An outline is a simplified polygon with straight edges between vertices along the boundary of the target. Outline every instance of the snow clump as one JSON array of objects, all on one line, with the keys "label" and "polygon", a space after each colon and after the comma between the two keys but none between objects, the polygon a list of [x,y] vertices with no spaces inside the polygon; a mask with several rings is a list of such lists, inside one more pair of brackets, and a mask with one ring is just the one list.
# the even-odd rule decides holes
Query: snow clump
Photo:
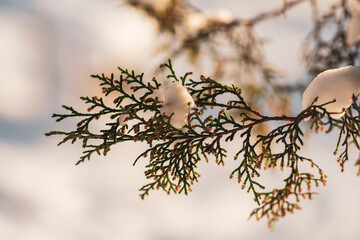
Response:
[{"label": "snow clump", "polygon": [[171,116],[170,123],[174,128],[181,129],[188,121],[188,115],[190,111],[195,105],[193,98],[191,96],[185,87],[178,81],[173,81],[175,82],[165,84],[165,86],[154,92],[155,97],[157,97],[159,101],[164,103],[160,110],[161,114],[163,114],[168,117]]},{"label": "snow clump", "polygon": [[227,24],[231,23],[234,19],[233,15],[232,14],[229,10],[222,8],[218,9],[217,9],[209,11],[208,16],[208,17],[210,20],[219,22]]},{"label": "snow clump", "polygon": [[185,25],[191,34],[195,34],[200,31],[204,29],[210,24],[211,24],[215,22],[227,24],[231,23],[234,19],[233,15],[230,11],[226,9],[220,8],[221,9],[216,9],[203,12],[193,12],[188,14],[185,19]]},{"label": "snow clump", "polygon": [[353,95],[358,96],[360,93],[360,67],[352,66],[348,66],[335,69],[327,70],[321,73],[310,83],[306,89],[303,94],[302,106],[302,110],[304,110],[310,106],[314,101],[317,97],[317,101],[313,105],[320,105],[331,101],[335,99],[336,101],[332,103],[328,104],[324,106],[327,112],[334,113],[330,116],[335,119],[339,119],[345,114],[345,110],[353,103],[352,98]]},{"label": "snow clump", "polygon": [[120,126],[124,126],[127,125],[127,121],[129,120],[129,115],[127,114],[121,114],[117,120],[117,121]]},{"label": "snow clump", "polygon": [[200,12],[195,12],[187,15],[185,19],[185,25],[187,28],[189,32],[194,34],[201,30],[205,28],[207,24],[207,16]]}]

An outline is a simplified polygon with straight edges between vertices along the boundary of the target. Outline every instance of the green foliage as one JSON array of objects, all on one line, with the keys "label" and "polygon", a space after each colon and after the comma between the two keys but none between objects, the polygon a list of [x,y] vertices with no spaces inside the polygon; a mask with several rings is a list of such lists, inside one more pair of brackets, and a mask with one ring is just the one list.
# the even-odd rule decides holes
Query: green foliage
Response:
[{"label": "green foliage", "polygon": [[[196,103],[196,107],[191,110],[188,116],[188,123],[180,130],[170,124],[171,117],[163,115],[160,110],[162,104],[153,93],[162,86],[155,78],[147,82],[143,74],[139,75],[120,68],[120,77],[116,80],[113,74],[109,77],[103,74],[91,76],[98,80],[105,96],[115,95],[114,106],[107,106],[101,97],[84,97],[80,98],[89,106],[87,113],[78,112],[71,107],[63,106],[67,113],[53,115],[57,122],[70,118],[79,119],[76,129],[70,132],[50,131],[46,136],[59,135],[65,136],[60,143],[82,141],[83,154],[76,164],[89,160],[94,152],[105,155],[115,144],[128,141],[135,142],[140,141],[148,144],[148,148],[138,156],[134,163],[143,157],[147,162],[145,176],[151,181],[139,189],[142,199],[153,189],[162,189],[168,193],[188,193],[192,191],[191,186],[201,178],[197,168],[199,162],[213,160],[220,165],[224,165],[227,159],[227,151],[224,146],[225,142],[243,142],[234,157],[239,163],[237,168],[231,171],[230,178],[235,177],[243,189],[252,193],[259,206],[249,215],[258,218],[267,217],[270,226],[281,217],[301,207],[297,204],[302,197],[311,199],[315,192],[311,191],[311,186],[325,185],[327,176],[312,159],[302,156],[298,153],[304,143],[303,127],[309,126],[301,123],[307,118],[312,118],[311,128],[317,132],[322,130],[328,133],[338,128],[339,135],[334,155],[340,152],[338,160],[342,170],[348,158],[349,144],[353,143],[359,150],[360,120],[360,107],[355,102],[342,119],[333,119],[323,106],[330,103],[319,105],[314,104],[295,117],[284,116],[266,116],[249,106],[238,87],[224,85],[212,79],[201,76],[199,80],[189,79],[191,71],[181,77],[177,77],[170,61],[160,66],[169,70],[168,78],[181,83],[186,87]],[[267,192],[259,177],[262,171],[271,168],[279,168],[289,173],[282,188],[275,188]],[[97,133],[90,130],[90,125],[98,119],[105,116],[111,117],[105,129]],[[255,137],[256,133],[255,128],[263,123],[273,123],[273,130]],[[312,168],[313,172],[301,170]],[[120,118],[126,119],[121,123]],[[355,164],[360,165],[359,159]],[[236,114],[229,114],[235,110]]]}]

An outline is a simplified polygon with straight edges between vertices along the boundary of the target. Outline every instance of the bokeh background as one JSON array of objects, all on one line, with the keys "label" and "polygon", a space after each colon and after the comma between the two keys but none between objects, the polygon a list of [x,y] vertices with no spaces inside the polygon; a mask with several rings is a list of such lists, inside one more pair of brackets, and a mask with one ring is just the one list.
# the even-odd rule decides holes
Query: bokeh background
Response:
[{"label": "bokeh background", "polygon": [[[107,157],[97,157],[78,166],[74,165],[81,153],[80,145],[55,146],[60,139],[44,137],[45,132],[56,129],[70,129],[75,125],[71,120],[57,125],[51,118],[52,113],[62,111],[59,106],[66,104],[85,109],[77,97],[84,95],[92,95],[98,92],[96,83],[89,74],[115,72],[117,65],[146,73],[149,79],[160,58],[156,47],[159,38],[155,22],[151,19],[115,0],[66,0],[60,1],[38,0],[0,0],[0,239],[8,240],[99,240],[113,239],[140,240],[196,240],[325,239],[360,239],[360,180],[353,165],[358,153],[352,152],[353,161],[346,164],[346,171],[342,174],[332,153],[335,145],[335,135],[315,134],[308,139],[303,153],[316,159],[328,175],[328,186],[317,189],[320,194],[311,201],[307,200],[301,202],[302,210],[277,223],[273,234],[266,226],[266,221],[247,220],[249,214],[255,206],[251,195],[241,190],[239,185],[228,177],[236,163],[230,163],[224,168],[212,163],[200,164],[199,169],[202,177],[189,196],[177,195],[167,196],[163,191],[155,191],[144,201],[138,197],[138,189],[147,182],[144,176],[144,161],[132,166],[133,161],[145,146],[140,144],[121,144],[111,150]],[[269,37],[265,48],[269,61],[280,67],[290,81],[309,82],[303,66],[299,61],[300,45],[311,27],[310,9],[307,4],[302,4],[280,17],[267,21],[256,26],[256,31],[260,36]],[[269,0],[235,1],[193,0],[193,4],[202,9],[228,8],[234,16],[251,16],[279,5],[283,1]],[[279,179],[280,173],[272,171],[269,179]],[[294,113],[300,110],[300,100],[294,103]],[[234,146],[241,144],[235,141]]]}]

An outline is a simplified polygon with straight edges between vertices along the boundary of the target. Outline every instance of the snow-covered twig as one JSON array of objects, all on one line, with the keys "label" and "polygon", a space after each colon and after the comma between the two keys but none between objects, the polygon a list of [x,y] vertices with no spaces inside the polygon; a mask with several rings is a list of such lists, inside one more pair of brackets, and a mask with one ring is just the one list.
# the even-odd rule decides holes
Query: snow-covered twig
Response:
[{"label": "snow-covered twig", "polygon": [[[326,130],[327,133],[339,128],[339,134],[335,154],[341,151],[338,160],[342,169],[348,158],[349,145],[352,141],[359,150],[360,124],[360,108],[354,96],[352,107],[339,119],[332,118],[333,114],[327,110],[334,101],[324,102],[323,97],[320,102],[313,101],[296,116],[267,116],[254,108],[244,99],[241,89],[234,85],[230,86],[222,84],[210,78],[202,76],[197,80],[190,79],[191,71],[181,77],[177,76],[170,61],[160,67],[170,70],[168,86],[163,86],[154,78],[150,81],[146,81],[143,74],[138,75],[131,71],[120,68],[120,77],[116,80],[113,73],[110,77],[103,75],[93,75],[92,77],[98,80],[105,96],[115,95],[114,106],[107,106],[101,97],[86,97],[80,98],[89,105],[87,114],[80,112],[71,107],[63,106],[68,113],[52,115],[58,122],[68,118],[80,119],[74,131],[67,132],[59,131],[50,131],[47,136],[59,135],[64,137],[60,143],[82,141],[83,154],[77,164],[91,159],[93,153],[106,155],[109,150],[118,143],[127,142],[143,142],[149,145],[147,149],[139,155],[134,164],[141,159],[147,162],[145,175],[150,181],[139,190],[142,199],[154,189],[162,189],[169,193],[188,193],[192,191],[192,185],[201,178],[197,168],[199,162],[213,160],[219,165],[225,165],[228,155],[225,143],[238,141],[242,143],[233,158],[239,162],[238,167],[231,171],[230,178],[236,178],[243,188],[254,195],[254,200],[260,205],[250,214],[256,218],[267,217],[270,226],[281,217],[300,208],[298,202],[302,198],[311,198],[316,193],[310,190],[313,185],[326,184],[326,175],[313,159],[300,155],[299,151],[304,144],[303,129],[305,125],[301,123],[306,119],[311,118],[311,125],[315,132]],[[285,183],[282,188],[274,188],[266,191],[260,177],[261,172],[270,168],[288,169],[289,175],[284,179]],[[107,127],[99,132],[94,132],[90,125],[105,115],[110,117]],[[256,135],[256,128],[265,123],[276,123],[271,130],[264,134]],[[305,165],[311,166],[315,171],[305,172],[301,171]],[[311,97],[319,94],[319,90],[312,90]],[[302,191],[305,186],[308,191]]]}]

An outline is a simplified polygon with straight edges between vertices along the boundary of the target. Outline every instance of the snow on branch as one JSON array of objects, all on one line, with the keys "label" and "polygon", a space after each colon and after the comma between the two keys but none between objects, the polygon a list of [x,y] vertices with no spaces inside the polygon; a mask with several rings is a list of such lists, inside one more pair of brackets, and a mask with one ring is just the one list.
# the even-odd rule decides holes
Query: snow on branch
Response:
[{"label": "snow on branch", "polygon": [[327,70],[321,73],[312,81],[304,92],[303,96],[302,105],[302,109],[305,110],[314,103],[319,104],[323,104],[328,102],[335,101],[332,103],[324,106],[327,112],[332,113],[331,117],[337,119],[342,117],[353,102],[353,95],[358,96],[360,93],[360,67],[352,66],[348,66],[342,68]]},{"label": "snow on branch", "polygon": [[[94,79],[98,80],[105,96],[115,95],[114,106],[105,105],[102,97],[84,97],[80,98],[89,106],[87,112],[78,111],[68,106],[63,106],[67,113],[53,114],[57,122],[73,117],[79,121],[74,130],[69,132],[51,131],[46,136],[64,136],[59,145],[69,141],[73,143],[81,140],[84,151],[77,164],[90,160],[94,153],[105,156],[112,147],[123,142],[142,142],[147,144],[147,149],[137,157],[134,163],[141,160],[147,163],[144,173],[148,181],[140,190],[140,197],[145,198],[153,189],[163,189],[167,194],[176,193],[188,193],[192,191],[192,185],[199,181],[201,174],[197,163],[213,161],[224,167],[229,158],[225,142],[241,142],[238,150],[232,158],[239,163],[235,169],[229,171],[231,179],[235,178],[244,190],[253,194],[255,202],[259,205],[250,215],[258,219],[266,217],[270,227],[281,218],[300,209],[299,200],[310,199],[317,193],[311,190],[320,184],[325,185],[327,176],[314,160],[298,153],[304,144],[304,128],[309,125],[302,124],[303,120],[311,118],[311,127],[315,132],[324,131],[328,133],[336,129],[338,134],[337,145],[334,152],[342,170],[349,159],[348,153],[350,141],[360,150],[358,142],[360,135],[360,109],[355,97],[350,97],[352,106],[340,115],[332,114],[334,101],[325,102],[334,98],[341,104],[343,100],[340,91],[334,91],[340,88],[347,94],[358,94],[359,68],[351,67],[327,71],[315,78],[304,94],[303,111],[296,116],[268,116],[252,108],[242,95],[242,90],[234,85],[224,85],[208,77],[202,76],[196,80],[189,78],[191,71],[180,77],[177,76],[170,60],[161,66],[169,71],[167,87],[159,83],[155,77],[148,82],[143,74],[138,75],[131,71],[120,68],[120,76],[92,75]],[[261,174],[268,169],[279,169],[288,173],[282,187],[266,189],[261,180]],[[96,132],[90,127],[93,123],[105,116],[110,117],[103,130]],[[273,129],[264,134],[256,134],[255,128],[265,123],[272,124]],[[349,100],[346,94],[343,105],[348,107]],[[305,165],[311,167],[309,171],[303,171]],[[358,160],[355,165],[360,165]]]},{"label": "snow on branch", "polygon": [[[249,215],[257,219],[266,218],[270,227],[281,218],[301,208],[300,199],[312,199],[316,192],[311,189],[325,184],[327,176],[316,161],[299,153],[306,139],[304,133],[310,131],[337,134],[334,152],[342,172],[349,158],[350,143],[360,151],[360,107],[356,99],[360,92],[360,64],[360,30],[359,26],[360,0],[337,0],[325,9],[320,9],[316,0],[286,0],[278,7],[249,18],[237,18],[227,9],[202,10],[183,0],[124,0],[127,4],[155,19],[165,40],[166,58],[175,58],[186,55],[191,64],[206,62],[210,77],[201,75],[199,79],[191,79],[192,71],[181,76],[177,75],[170,60],[160,66],[161,71],[168,71],[167,79],[145,78],[144,74],[119,68],[120,74],[91,76],[100,83],[104,96],[80,97],[88,106],[86,111],[79,111],[70,106],[63,106],[65,113],[54,114],[53,118],[58,122],[71,118],[79,121],[72,131],[50,131],[47,136],[62,136],[60,144],[81,142],[84,150],[76,164],[90,160],[94,153],[105,156],[115,145],[125,142],[141,142],[148,146],[133,162],[146,161],[146,168],[144,174],[148,180],[140,189],[140,197],[144,199],[152,190],[161,189],[168,194],[189,193],[201,176],[198,166],[201,161],[213,161],[223,167],[231,158],[238,162],[237,167],[229,170],[229,176],[240,184],[241,188],[252,194],[258,206]],[[308,3],[311,9],[314,27],[304,42],[302,51],[307,70],[311,78],[315,77],[311,83],[279,84],[282,77],[279,71],[267,61],[263,48],[265,41],[256,34],[254,29],[259,23],[280,16],[301,3]],[[278,169],[287,173],[282,186],[265,187],[261,177],[262,173],[269,169]],[[290,93],[305,89],[302,102],[302,111],[295,116],[290,115]],[[91,126],[100,118],[109,119],[101,131],[94,131]],[[239,142],[235,154],[229,157],[226,142]],[[105,104],[104,98],[114,97],[114,104]],[[354,163],[360,174],[360,159]],[[221,80],[228,80],[229,84],[223,84]]]}]

